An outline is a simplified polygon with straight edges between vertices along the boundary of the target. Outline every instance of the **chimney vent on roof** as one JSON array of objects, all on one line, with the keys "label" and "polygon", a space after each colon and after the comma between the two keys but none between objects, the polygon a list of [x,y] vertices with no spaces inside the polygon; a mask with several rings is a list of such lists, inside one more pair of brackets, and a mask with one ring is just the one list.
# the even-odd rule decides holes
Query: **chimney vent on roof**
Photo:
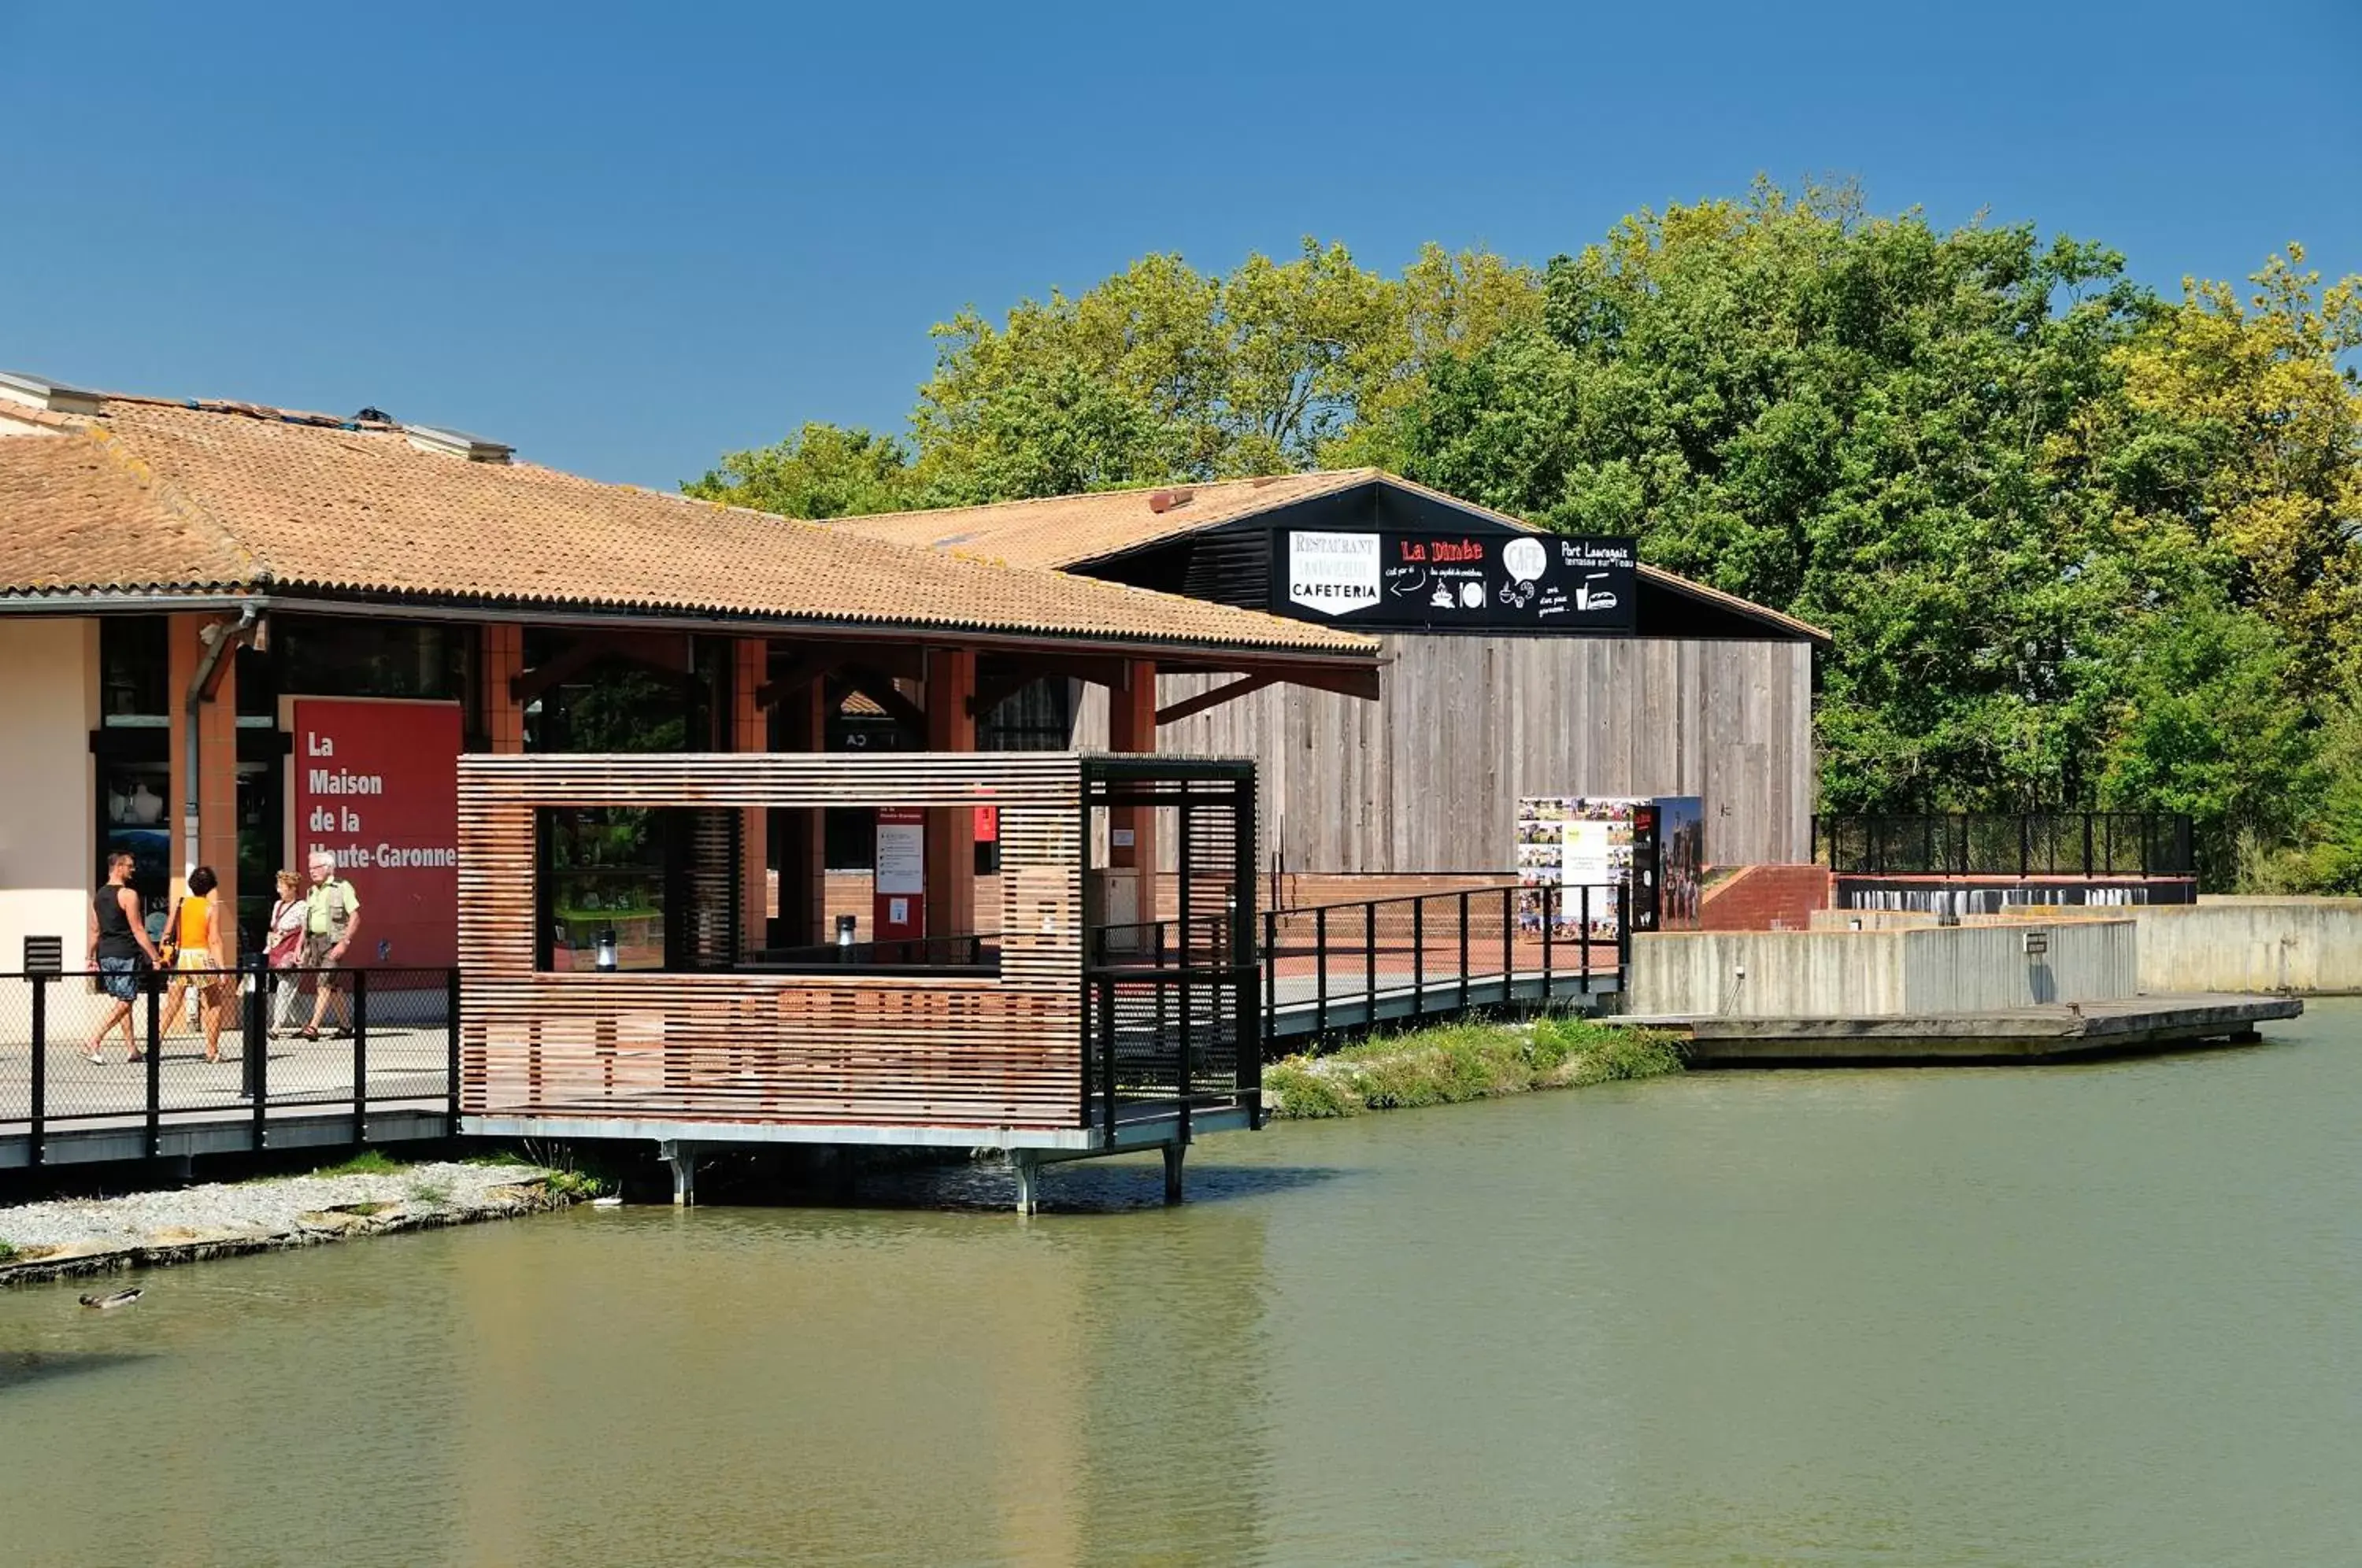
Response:
[{"label": "chimney vent on roof", "polygon": [[510,461],[513,448],[510,446],[462,432],[445,428],[414,425],[403,426],[404,434],[413,446],[424,451],[460,458],[469,461],[504,464]]},{"label": "chimney vent on roof", "polygon": [[1194,490],[1189,488],[1159,490],[1151,495],[1149,502],[1153,513],[1161,514],[1179,506],[1186,504],[1194,499]]},{"label": "chimney vent on roof", "polygon": [[0,371],[0,399],[55,414],[94,416],[104,411],[105,395],[20,372]]}]

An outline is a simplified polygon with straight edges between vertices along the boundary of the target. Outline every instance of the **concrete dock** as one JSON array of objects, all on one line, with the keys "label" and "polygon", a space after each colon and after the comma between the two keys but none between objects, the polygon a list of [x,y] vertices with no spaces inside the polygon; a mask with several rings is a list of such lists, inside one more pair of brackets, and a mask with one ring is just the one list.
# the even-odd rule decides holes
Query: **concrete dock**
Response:
[{"label": "concrete dock", "polygon": [[1672,1029],[1685,1036],[1689,1064],[1697,1067],[2021,1064],[2176,1049],[2208,1043],[2245,1043],[2257,1041],[2261,1023],[2301,1016],[2302,1000],[2280,996],[2205,994],[2164,996],[1961,1012],[1926,1017],[1888,1015],[1780,1018],[1628,1015],[1612,1021]]}]

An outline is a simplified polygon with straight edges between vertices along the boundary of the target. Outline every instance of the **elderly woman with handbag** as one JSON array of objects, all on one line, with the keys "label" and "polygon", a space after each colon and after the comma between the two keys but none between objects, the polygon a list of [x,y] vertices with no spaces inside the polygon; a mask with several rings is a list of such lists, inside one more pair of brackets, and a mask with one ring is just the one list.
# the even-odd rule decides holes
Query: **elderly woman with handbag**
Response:
[{"label": "elderly woman with handbag", "polygon": [[301,976],[295,972],[301,957],[306,928],[307,906],[301,879],[294,871],[282,869],[275,877],[277,897],[268,923],[266,954],[275,992],[270,1033],[275,1038],[294,1033],[303,1023]]}]

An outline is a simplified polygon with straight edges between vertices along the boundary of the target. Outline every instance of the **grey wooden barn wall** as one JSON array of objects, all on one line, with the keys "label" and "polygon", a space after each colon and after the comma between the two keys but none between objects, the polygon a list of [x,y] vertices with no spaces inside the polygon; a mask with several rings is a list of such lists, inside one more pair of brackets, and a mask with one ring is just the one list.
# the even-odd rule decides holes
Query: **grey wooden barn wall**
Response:
[{"label": "grey wooden barn wall", "polygon": [[[1257,763],[1264,859],[1281,847],[1293,872],[1495,872],[1511,865],[1514,808],[1521,794],[1699,795],[1705,801],[1707,859],[1717,864],[1806,861],[1816,785],[1811,745],[1810,646],[1798,643],[1618,638],[1442,636],[1388,635],[1383,698],[1374,703],[1294,687],[1268,688],[1162,730],[1158,750],[1177,755],[1252,756]],[[1105,690],[1085,686],[1075,745],[1091,750],[1107,745]],[[1158,682],[1162,705],[1232,677],[1166,676]]]}]

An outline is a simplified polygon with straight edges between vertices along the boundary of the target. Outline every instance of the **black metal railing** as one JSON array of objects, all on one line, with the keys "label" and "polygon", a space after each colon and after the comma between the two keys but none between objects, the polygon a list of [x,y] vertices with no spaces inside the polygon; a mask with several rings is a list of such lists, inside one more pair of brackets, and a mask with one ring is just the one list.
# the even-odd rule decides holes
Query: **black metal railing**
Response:
[{"label": "black metal railing", "polygon": [[2059,812],[2012,814],[1948,813],[1829,815],[1814,818],[1813,859],[1838,875],[1896,876],[2188,878],[2194,875],[2190,816],[2175,813]]},{"label": "black metal railing", "polygon": [[1266,1043],[1391,1020],[1450,1014],[1482,1006],[1526,1006],[1622,988],[1630,954],[1629,890],[1619,883],[1547,889],[1505,886],[1455,889],[1275,911],[1263,916],[1262,1000]]},{"label": "black metal railing", "polygon": [[1247,922],[1219,916],[1191,920],[1098,929],[1088,933],[1085,971],[1086,1033],[1092,1048],[1086,1065],[1087,1116],[1109,1134],[1137,1115],[1175,1116],[1186,1126],[1195,1112],[1253,1104],[1260,1084],[1262,1020],[1256,1007],[1261,974]]},{"label": "black metal railing", "polygon": [[[106,973],[71,970],[0,973],[0,1140],[27,1139],[27,1165],[51,1163],[60,1133],[138,1133],[140,1154],[157,1158],[174,1132],[245,1123],[254,1150],[268,1147],[270,1120],[282,1115],[348,1116],[353,1143],[370,1141],[370,1114],[398,1109],[439,1114],[445,1132],[458,1129],[459,1071],[459,974],[450,968],[271,969],[256,965],[237,969]],[[308,1032],[323,993],[328,1000],[315,1037]]]}]

